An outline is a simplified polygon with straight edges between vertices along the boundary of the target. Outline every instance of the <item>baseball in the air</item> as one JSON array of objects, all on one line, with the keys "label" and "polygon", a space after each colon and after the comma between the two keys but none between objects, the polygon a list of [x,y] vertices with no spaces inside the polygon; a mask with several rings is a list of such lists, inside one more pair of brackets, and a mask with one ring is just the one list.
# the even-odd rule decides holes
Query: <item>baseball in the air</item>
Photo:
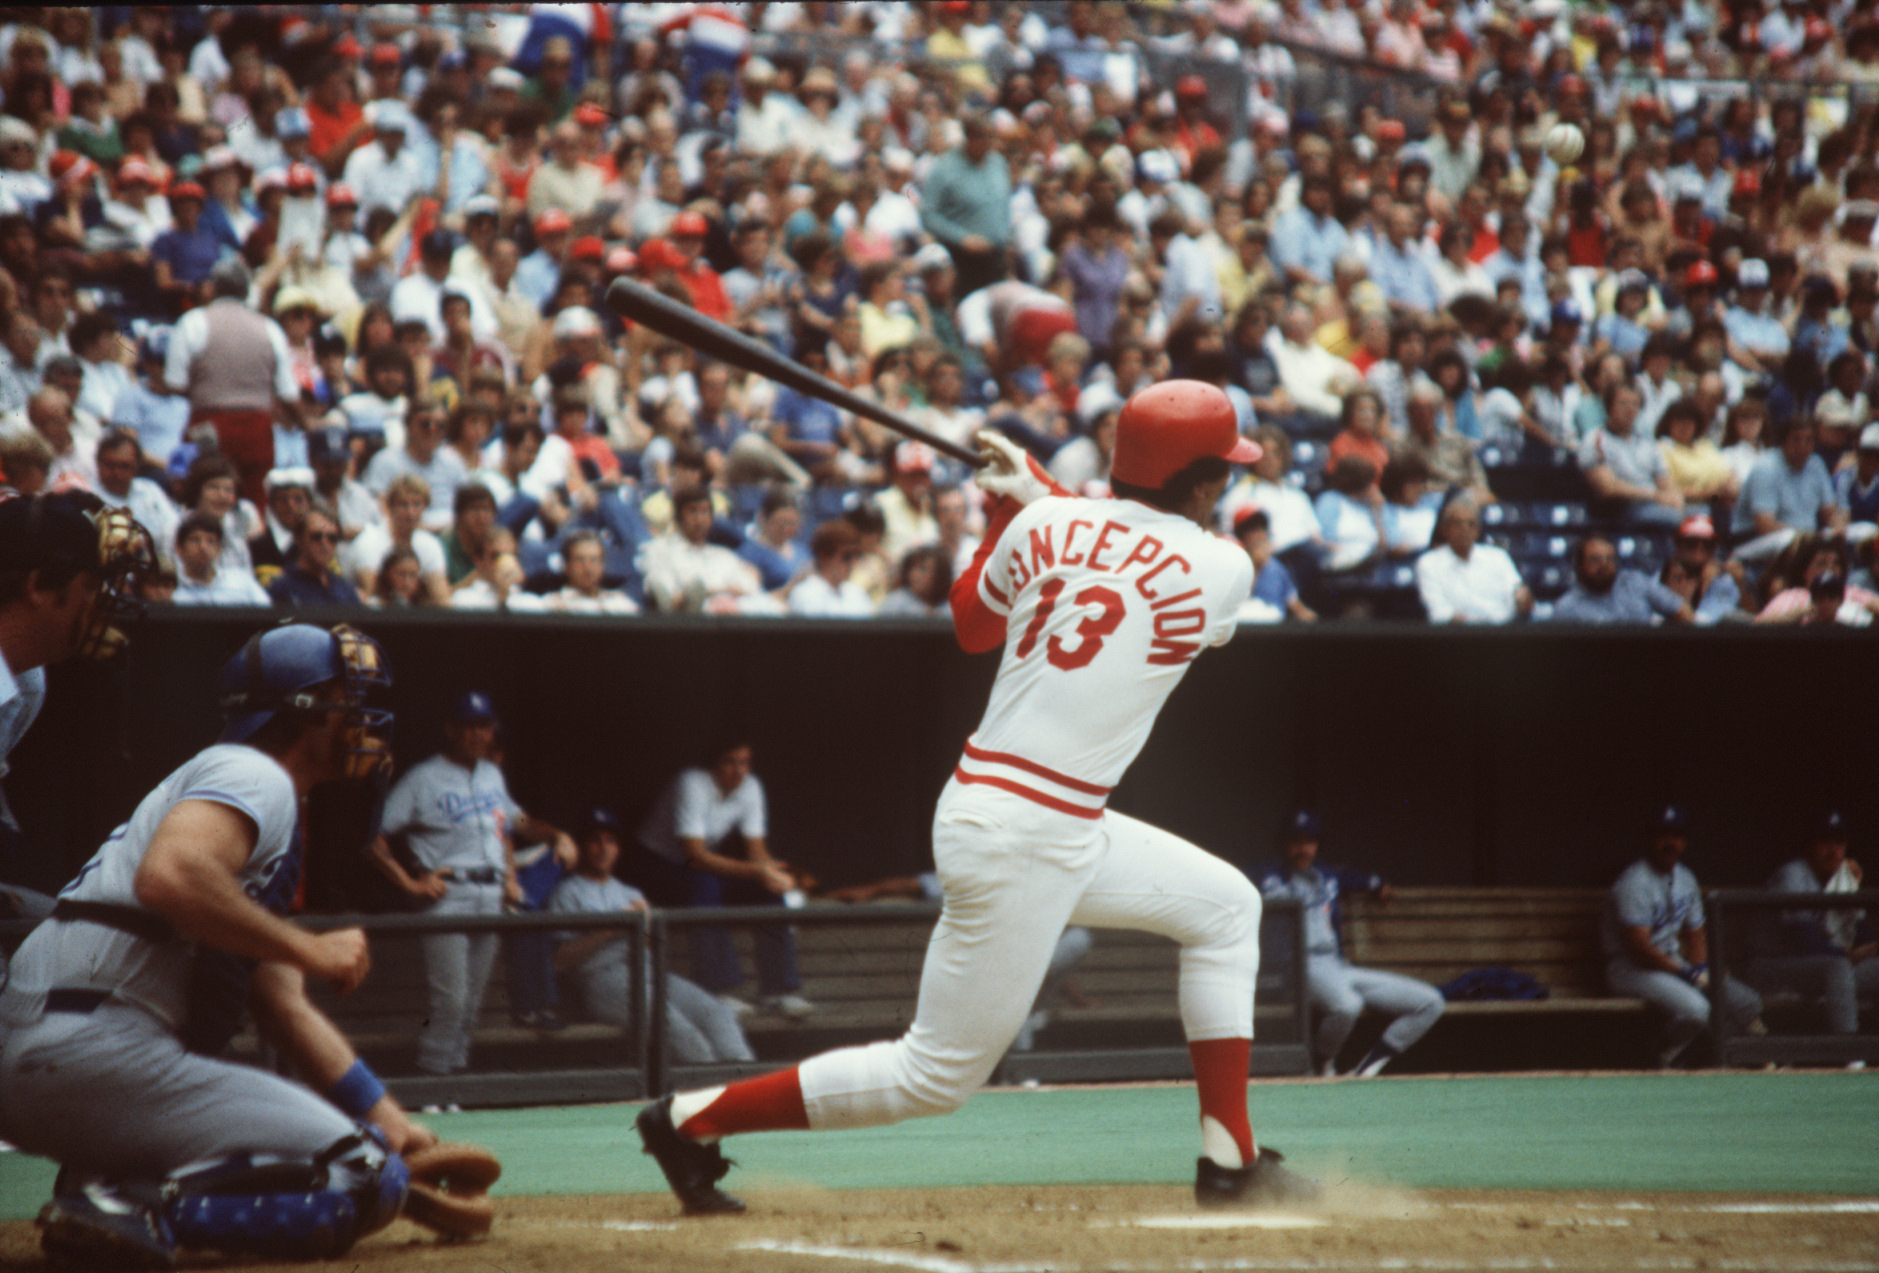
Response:
[{"label": "baseball in the air", "polygon": [[1585,139],[1578,127],[1568,123],[1559,123],[1548,130],[1544,142],[1545,153],[1558,164],[1564,166],[1578,159],[1584,151]]}]

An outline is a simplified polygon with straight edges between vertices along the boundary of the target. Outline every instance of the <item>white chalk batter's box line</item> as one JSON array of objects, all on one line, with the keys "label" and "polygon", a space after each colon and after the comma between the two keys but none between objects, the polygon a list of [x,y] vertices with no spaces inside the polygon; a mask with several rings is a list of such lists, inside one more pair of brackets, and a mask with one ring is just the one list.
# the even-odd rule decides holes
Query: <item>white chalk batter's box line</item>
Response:
[{"label": "white chalk batter's box line", "polygon": [[1879,1263],[1766,1261],[1670,1257],[1573,1261],[1523,1257],[1450,1259],[1438,1258],[1394,1258],[1359,1260],[1230,1258],[1157,1260],[1152,1262],[1106,1261],[1095,1267],[1057,1262],[977,1262],[941,1256],[932,1256],[888,1248],[858,1248],[789,1241],[762,1240],[737,1245],[736,1250],[813,1257],[912,1270],[916,1273],[1085,1273],[1175,1269],[1207,1273],[1244,1270],[1250,1273],[1341,1273],[1348,1270],[1426,1270],[1444,1273],[1449,1270],[1551,1270],[1560,1273],[1597,1273],[1601,1270],[1721,1270],[1725,1273],[1879,1273]]}]

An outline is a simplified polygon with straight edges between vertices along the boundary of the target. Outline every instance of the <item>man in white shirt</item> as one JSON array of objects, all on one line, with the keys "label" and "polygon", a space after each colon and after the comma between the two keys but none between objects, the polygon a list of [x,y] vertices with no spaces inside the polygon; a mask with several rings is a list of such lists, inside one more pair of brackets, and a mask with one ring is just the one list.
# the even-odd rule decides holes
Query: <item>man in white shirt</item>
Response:
[{"label": "man in white shirt", "polygon": [[271,600],[249,571],[219,566],[224,530],[220,519],[201,513],[190,513],[176,530],[174,544],[177,567],[177,584],[172,600],[177,605],[204,605],[268,607]]},{"label": "man in white shirt", "polygon": [[1479,511],[1468,497],[1457,497],[1444,509],[1435,534],[1441,545],[1421,555],[1415,567],[1418,590],[1430,623],[1475,623],[1502,624],[1531,613],[1534,598],[1505,550],[1479,543]]},{"label": "man in white shirt", "polygon": [[446,345],[448,332],[442,316],[442,301],[446,293],[466,297],[470,303],[472,335],[478,343],[495,341],[499,332],[498,323],[483,289],[452,282],[448,277],[455,248],[451,236],[443,230],[434,230],[422,238],[419,248],[419,268],[400,280],[392,290],[390,304],[394,321],[421,320],[427,325],[434,346]]},{"label": "man in white shirt", "polygon": [[789,593],[788,610],[792,616],[827,618],[868,618],[875,614],[875,606],[868,593],[850,578],[860,547],[860,534],[849,521],[838,518],[819,526],[811,539],[814,569],[794,584]]},{"label": "man in white shirt", "polygon": [[506,527],[494,526],[487,533],[473,574],[452,593],[449,603],[452,609],[528,613],[543,613],[547,608],[542,597],[524,589],[524,572],[520,564],[515,536]]},{"label": "man in white shirt", "polygon": [[166,557],[179,516],[176,506],[156,482],[137,476],[141,461],[141,450],[136,436],[128,431],[113,429],[99,442],[95,455],[96,493],[108,506],[126,509],[151,535]]},{"label": "man in white shirt", "polygon": [[394,547],[409,547],[418,557],[421,572],[434,600],[440,604],[449,600],[446,553],[438,537],[420,526],[425,510],[431,505],[428,483],[412,473],[395,477],[385,491],[386,521],[363,529],[347,548],[348,575],[363,594],[370,594],[387,553]]},{"label": "man in white shirt", "polygon": [[423,479],[429,490],[430,502],[421,523],[426,530],[440,532],[450,528],[457,490],[469,481],[469,472],[457,450],[443,445],[445,426],[441,409],[428,403],[414,407],[406,417],[403,445],[382,449],[371,458],[363,477],[364,485],[375,495],[384,499],[394,479],[411,474]]},{"label": "man in white shirt", "polygon": [[[752,748],[739,737],[713,742],[708,765],[684,770],[674,778],[638,830],[636,855],[626,875],[641,882],[661,904],[697,907],[741,905],[784,905],[783,898],[799,887],[787,864],[772,857],[768,845],[766,796],[752,770]],[[815,1007],[801,996],[793,935],[787,927],[757,928],[754,943],[759,983],[766,1008],[793,1019],[811,1015]],[[730,996],[745,980],[729,930],[706,927],[691,929],[693,980],[742,1011],[749,1008]]]},{"label": "man in white shirt", "polygon": [[1281,383],[1290,397],[1304,411],[1333,418],[1342,412],[1342,395],[1360,379],[1355,367],[1317,343],[1314,337],[1315,324],[1310,307],[1295,303],[1285,308],[1278,331],[1268,334],[1267,347],[1279,372]]},{"label": "man in white shirt", "polygon": [[568,537],[561,548],[567,585],[544,598],[546,609],[551,613],[594,615],[628,615],[639,613],[639,607],[624,592],[603,587],[605,566],[604,545],[600,535],[591,531],[580,531]]},{"label": "man in white shirt", "polygon": [[707,542],[713,514],[710,495],[701,489],[674,497],[672,531],[647,543],[641,565],[648,596],[662,612],[736,613],[745,601],[761,593],[761,580],[756,568],[730,550]]},{"label": "man in white shirt", "polygon": [[762,58],[752,58],[743,68],[744,99],[737,112],[736,147],[741,154],[768,155],[784,149],[790,144],[791,125],[802,110],[790,97],[773,92],[776,73],[774,66]]},{"label": "man in white shirt", "polygon": [[387,207],[400,213],[425,192],[419,155],[406,144],[406,136],[415,123],[402,103],[390,99],[373,104],[369,109],[374,135],[373,141],[353,151],[345,163],[342,180],[358,198],[360,211],[366,214],[376,207]]}]

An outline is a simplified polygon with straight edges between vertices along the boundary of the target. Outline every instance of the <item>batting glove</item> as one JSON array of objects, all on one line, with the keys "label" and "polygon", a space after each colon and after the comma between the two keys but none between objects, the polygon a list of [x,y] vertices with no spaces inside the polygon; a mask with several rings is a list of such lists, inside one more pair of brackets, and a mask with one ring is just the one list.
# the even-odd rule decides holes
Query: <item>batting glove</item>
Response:
[{"label": "batting glove", "polygon": [[981,430],[975,436],[980,456],[986,461],[974,480],[981,489],[994,495],[1013,499],[1022,506],[1050,494],[1049,488],[1032,470],[1028,453],[1001,434],[991,430]]}]

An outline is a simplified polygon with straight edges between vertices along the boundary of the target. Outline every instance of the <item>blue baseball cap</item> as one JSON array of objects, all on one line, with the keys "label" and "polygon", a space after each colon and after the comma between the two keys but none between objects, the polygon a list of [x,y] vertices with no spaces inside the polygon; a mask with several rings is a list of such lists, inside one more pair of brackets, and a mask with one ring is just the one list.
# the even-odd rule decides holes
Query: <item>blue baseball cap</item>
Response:
[{"label": "blue baseball cap", "polygon": [[1551,321],[1554,325],[1564,323],[1583,324],[1584,319],[1581,308],[1576,301],[1569,298],[1563,298],[1553,303],[1550,313]]},{"label": "blue baseball cap", "polygon": [[1844,842],[1849,838],[1845,817],[1836,809],[1823,815],[1816,822],[1814,828],[1814,840],[1819,841],[1835,841]]},{"label": "blue baseball cap", "polygon": [[451,724],[464,724],[494,721],[498,718],[489,695],[479,691],[466,691],[454,701],[449,719]]},{"label": "blue baseball cap", "polygon": [[1287,840],[1290,844],[1320,838],[1322,829],[1319,818],[1310,810],[1298,810],[1291,815],[1286,824]]},{"label": "blue baseball cap", "polygon": [[306,436],[310,462],[317,462],[349,459],[350,453],[345,427],[337,425],[326,425],[308,431]]},{"label": "blue baseball cap", "polygon": [[304,109],[297,107],[287,107],[277,112],[275,126],[277,137],[284,139],[304,139],[310,137],[311,127],[310,117]]},{"label": "blue baseball cap", "polygon": [[586,834],[600,830],[618,831],[620,827],[619,820],[612,810],[604,807],[594,807],[585,813],[579,824],[580,832]]},{"label": "blue baseball cap", "polygon": [[1650,829],[1655,833],[1686,833],[1688,829],[1688,821],[1686,812],[1681,806],[1667,805],[1657,811],[1652,820]]}]

